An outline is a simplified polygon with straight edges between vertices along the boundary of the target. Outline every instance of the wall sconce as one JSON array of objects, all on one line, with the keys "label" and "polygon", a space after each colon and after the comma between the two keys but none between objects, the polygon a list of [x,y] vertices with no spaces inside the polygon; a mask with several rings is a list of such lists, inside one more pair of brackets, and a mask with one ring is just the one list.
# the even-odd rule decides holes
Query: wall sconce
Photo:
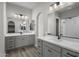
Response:
[{"label": "wall sconce", "polygon": [[14,17],[20,19],[25,19],[25,20],[29,18],[29,17],[22,14],[21,14],[16,15],[15,13]]}]

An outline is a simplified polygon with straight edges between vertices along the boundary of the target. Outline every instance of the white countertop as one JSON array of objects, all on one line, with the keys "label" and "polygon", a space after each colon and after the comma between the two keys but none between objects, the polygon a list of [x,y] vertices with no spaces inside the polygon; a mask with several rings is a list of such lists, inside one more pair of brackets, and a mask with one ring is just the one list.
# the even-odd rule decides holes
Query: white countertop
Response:
[{"label": "white countertop", "polygon": [[79,39],[76,39],[63,37],[62,38],[58,40],[56,36],[52,36],[48,35],[47,36],[39,37],[38,38],[42,40],[50,43],[55,44],[61,47],[71,50],[75,52],[78,52],[79,54]]},{"label": "white countertop", "polygon": [[36,33],[32,32],[30,33],[21,33],[23,34],[17,33],[9,33],[4,36],[15,36],[26,35],[32,35]]}]

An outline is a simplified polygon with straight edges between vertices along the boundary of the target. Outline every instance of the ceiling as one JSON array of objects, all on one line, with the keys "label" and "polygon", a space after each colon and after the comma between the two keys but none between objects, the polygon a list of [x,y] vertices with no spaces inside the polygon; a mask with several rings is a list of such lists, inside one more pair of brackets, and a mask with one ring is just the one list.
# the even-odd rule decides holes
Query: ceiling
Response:
[{"label": "ceiling", "polygon": [[[10,3],[21,6],[26,8],[33,9],[34,9],[39,6],[45,4],[49,4],[50,5],[54,3],[55,2],[8,2]],[[76,4],[72,5],[66,7],[59,10],[59,12],[63,12],[70,9],[74,8],[79,6],[79,3],[74,3]]]},{"label": "ceiling", "polygon": [[24,7],[31,9],[33,9],[42,4],[51,3],[49,2],[9,2],[16,5],[18,5]]},{"label": "ceiling", "polygon": [[79,8],[79,2],[76,2],[63,8],[57,11],[60,13],[64,12],[65,11],[70,10],[74,8],[78,8],[77,7]]}]

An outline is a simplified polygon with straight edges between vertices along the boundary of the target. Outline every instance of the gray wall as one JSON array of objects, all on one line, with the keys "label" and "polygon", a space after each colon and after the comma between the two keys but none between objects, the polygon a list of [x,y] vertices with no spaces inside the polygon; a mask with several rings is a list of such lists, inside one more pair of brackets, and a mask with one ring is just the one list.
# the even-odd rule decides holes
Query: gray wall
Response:
[{"label": "gray wall", "polygon": [[[30,9],[19,6],[9,3],[7,3],[6,6],[6,13],[8,22],[10,20],[11,20],[15,22],[15,32],[18,32],[19,30],[20,23],[23,22],[21,20],[14,18],[14,14],[21,14],[25,15],[29,17],[29,20],[33,19],[32,18],[32,10]],[[8,30],[8,29],[7,28],[7,30]]]}]

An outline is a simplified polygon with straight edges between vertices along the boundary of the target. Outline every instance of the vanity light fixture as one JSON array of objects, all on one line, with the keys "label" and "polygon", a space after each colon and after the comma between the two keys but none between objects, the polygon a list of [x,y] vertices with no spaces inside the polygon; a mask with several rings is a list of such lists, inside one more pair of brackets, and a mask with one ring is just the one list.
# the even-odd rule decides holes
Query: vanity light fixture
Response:
[{"label": "vanity light fixture", "polygon": [[16,19],[18,15],[14,14],[14,16]]},{"label": "vanity light fixture", "polygon": [[55,3],[50,5],[49,7],[49,11],[54,11],[52,10],[56,11],[54,10],[59,10],[63,8],[67,7],[68,7],[69,8],[67,9],[71,9],[73,7],[69,7],[67,6],[70,6],[74,4],[74,2],[55,2]]},{"label": "vanity light fixture", "polygon": [[55,2],[55,3],[50,5],[49,8],[50,12],[51,11],[55,9],[59,7],[57,6],[61,3],[59,2]]},{"label": "vanity light fixture", "polygon": [[15,14],[14,17],[20,19],[24,19],[25,20],[29,18],[29,17],[22,14],[17,14],[19,15]]},{"label": "vanity light fixture", "polygon": [[52,11],[53,9],[52,5],[51,7],[50,5],[49,10]]}]

